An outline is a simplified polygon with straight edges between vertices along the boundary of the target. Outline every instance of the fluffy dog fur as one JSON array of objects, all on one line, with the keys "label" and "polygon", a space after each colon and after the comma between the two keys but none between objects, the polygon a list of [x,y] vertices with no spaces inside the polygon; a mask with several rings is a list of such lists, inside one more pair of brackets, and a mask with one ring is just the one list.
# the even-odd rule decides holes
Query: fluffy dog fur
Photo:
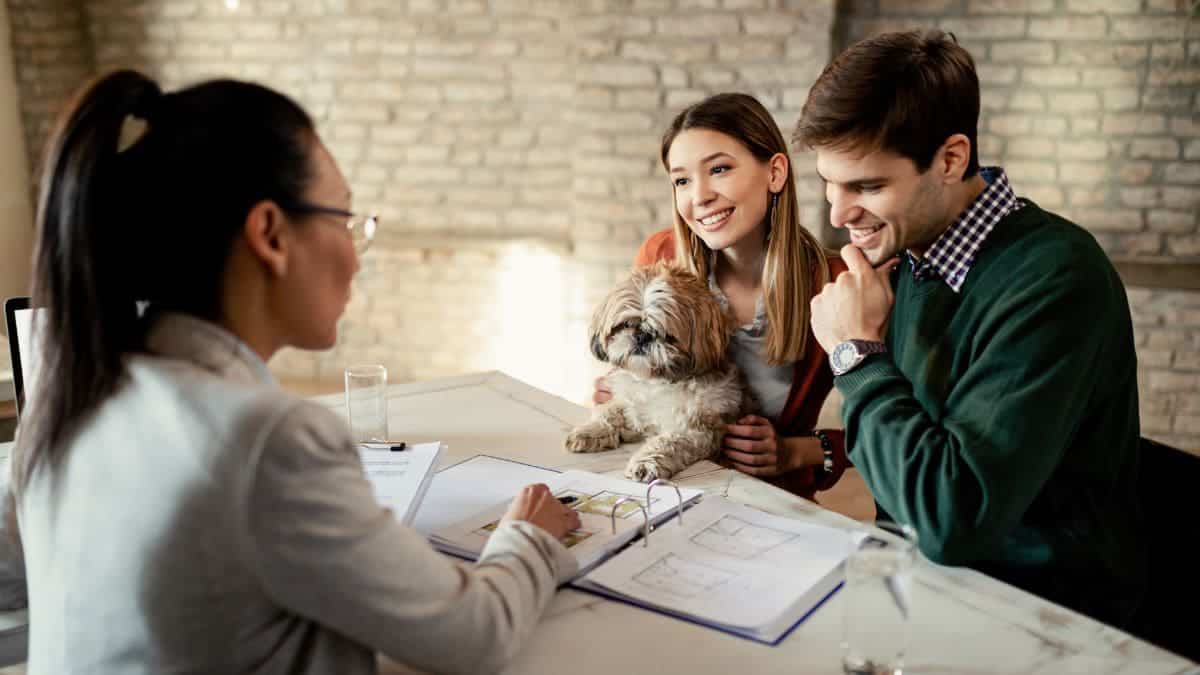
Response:
[{"label": "fluffy dog fur", "polygon": [[712,294],[706,283],[689,272],[665,263],[636,269],[628,279],[616,286],[594,315],[590,327],[592,351],[597,358],[619,368],[606,378],[613,392],[612,400],[594,409],[592,420],[570,431],[564,444],[570,452],[592,452],[616,448],[620,443],[647,440],[630,459],[624,475],[643,482],[669,477],[695,462],[718,454],[726,425],[735,421],[750,407],[750,399],[741,374],[726,352],[735,327],[734,321]]}]

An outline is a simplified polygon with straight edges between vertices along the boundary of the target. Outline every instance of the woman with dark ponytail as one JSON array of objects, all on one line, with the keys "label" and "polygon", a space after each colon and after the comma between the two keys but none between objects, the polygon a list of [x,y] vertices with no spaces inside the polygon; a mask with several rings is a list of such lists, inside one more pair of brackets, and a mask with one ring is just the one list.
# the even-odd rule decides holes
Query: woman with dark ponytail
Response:
[{"label": "woman with dark ponytail", "polygon": [[360,254],[374,233],[375,219],[352,214],[348,185],[301,107],[279,93],[254,84],[218,79],[167,94],[140,72],[119,71],[95,80],[69,106],[51,140],[41,183],[33,295],[45,318],[37,334],[44,366],[17,437],[9,494],[9,553],[24,555],[30,611],[29,673],[104,672],[376,672],[376,651],[416,667],[439,672],[488,672],[500,669],[521,645],[557,588],[574,570],[574,559],[558,540],[579,521],[541,485],[524,488],[475,567],[453,565],[376,503],[345,422],[324,407],[287,395],[274,382],[264,363],[280,348],[323,349],[333,346]]}]

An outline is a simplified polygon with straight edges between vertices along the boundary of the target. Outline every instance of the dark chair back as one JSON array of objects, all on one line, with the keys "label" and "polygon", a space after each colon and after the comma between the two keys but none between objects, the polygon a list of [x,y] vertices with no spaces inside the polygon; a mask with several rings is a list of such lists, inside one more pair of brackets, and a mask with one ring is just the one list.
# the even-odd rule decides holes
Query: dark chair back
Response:
[{"label": "dark chair back", "polygon": [[1193,500],[1200,487],[1200,457],[1146,438],[1142,437],[1138,489],[1143,510],[1149,562],[1147,594],[1138,621],[1131,632],[1154,644],[1196,661],[1200,661],[1200,630],[1195,619],[1200,603],[1200,512]]}]

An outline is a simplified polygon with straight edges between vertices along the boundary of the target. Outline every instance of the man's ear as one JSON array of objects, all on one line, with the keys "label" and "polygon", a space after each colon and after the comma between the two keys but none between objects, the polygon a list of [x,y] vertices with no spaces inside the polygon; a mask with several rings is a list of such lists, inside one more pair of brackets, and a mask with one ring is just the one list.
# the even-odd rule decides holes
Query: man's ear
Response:
[{"label": "man's ear", "polygon": [[935,157],[935,165],[944,183],[950,184],[962,182],[966,170],[969,163],[971,151],[971,143],[965,134],[957,133],[947,138]]},{"label": "man's ear", "polygon": [[768,160],[768,164],[770,169],[769,191],[773,193],[779,193],[784,187],[788,174],[789,161],[787,156],[783,153],[777,153]]},{"label": "man's ear", "polygon": [[283,276],[287,273],[289,243],[288,238],[289,231],[283,211],[273,201],[265,200],[255,204],[247,214],[243,228],[243,232],[248,248],[275,276]]}]

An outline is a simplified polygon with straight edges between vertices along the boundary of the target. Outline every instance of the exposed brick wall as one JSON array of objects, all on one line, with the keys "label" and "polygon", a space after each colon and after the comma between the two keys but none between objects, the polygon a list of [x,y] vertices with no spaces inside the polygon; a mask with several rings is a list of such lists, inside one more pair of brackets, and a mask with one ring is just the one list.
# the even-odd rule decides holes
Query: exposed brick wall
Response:
[{"label": "exposed brick wall", "polygon": [[[1187,262],[1200,261],[1200,63],[1200,16],[1190,16],[1188,0],[851,0],[843,4],[838,33],[841,46],[881,31],[935,27],[952,31],[977,60],[983,92],[979,142],[982,162],[1005,166],[1017,192],[1089,229],[1113,258]],[[1143,428],[1147,435],[1200,451],[1200,294],[1166,290],[1130,289],[1138,340]]]},{"label": "exposed brick wall", "polygon": [[43,146],[55,116],[78,86],[95,70],[92,51],[87,34],[87,22],[78,0],[7,0],[13,55],[16,69],[21,111],[26,131],[26,145],[30,167],[39,167]]},{"label": "exposed brick wall", "polygon": [[[1200,261],[1199,26],[1182,45],[1186,2],[1153,0],[968,0],[854,1],[812,0],[490,0],[241,0],[235,12],[217,0],[134,1],[8,0],[30,153],[39,153],[51,115],[83,77],[98,68],[136,65],[163,79],[168,88],[219,75],[257,79],[295,96],[309,109],[352,183],[359,207],[377,207],[385,217],[381,242],[366,256],[337,349],[323,356],[286,352],[271,364],[282,375],[336,381],[349,361],[384,362],[398,381],[500,366],[578,400],[593,369],[582,333],[592,306],[627,266],[637,244],[647,233],[670,222],[669,188],[657,161],[659,134],[675,111],[711,92],[742,89],[760,97],[789,133],[811,84],[833,47],[882,29],[939,26],[955,31],[979,61],[984,90],[982,158],[1008,166],[1019,191],[1089,227],[1114,256]],[[1134,289],[1148,432],[1200,448],[1196,426],[1200,337],[1192,294]],[[811,179],[811,157],[795,155],[805,225],[826,228],[821,188]],[[555,364],[556,374],[528,368],[530,359]]]},{"label": "exposed brick wall", "polygon": [[[96,69],[138,66],[173,88],[211,75],[257,79],[293,95],[314,113],[321,133],[351,180],[359,207],[377,206],[385,222],[380,243],[367,257],[337,350],[325,355],[282,354],[272,365],[281,374],[334,380],[348,361],[373,360],[391,365],[394,380],[425,377],[487,367],[521,368],[520,344],[538,339],[561,346],[533,356],[561,360],[555,389],[576,399],[584,396],[592,365],[583,331],[593,305],[627,268],[643,236],[670,223],[669,186],[656,159],[661,131],[678,109],[716,91],[743,90],[759,96],[786,130],[793,124],[810,83],[829,54],[834,1],[776,2],[765,0],[612,0],[561,2],[549,0],[324,2],[312,0],[241,0],[235,12],[216,0],[94,0],[86,3],[86,31]],[[822,223],[820,188],[801,170],[801,194],[806,223]],[[505,307],[495,288],[506,285],[528,295],[517,306]],[[555,278],[529,280],[530,267],[554,270]],[[545,318],[526,310],[545,303]],[[536,242],[533,247],[509,245],[513,239]]]}]

